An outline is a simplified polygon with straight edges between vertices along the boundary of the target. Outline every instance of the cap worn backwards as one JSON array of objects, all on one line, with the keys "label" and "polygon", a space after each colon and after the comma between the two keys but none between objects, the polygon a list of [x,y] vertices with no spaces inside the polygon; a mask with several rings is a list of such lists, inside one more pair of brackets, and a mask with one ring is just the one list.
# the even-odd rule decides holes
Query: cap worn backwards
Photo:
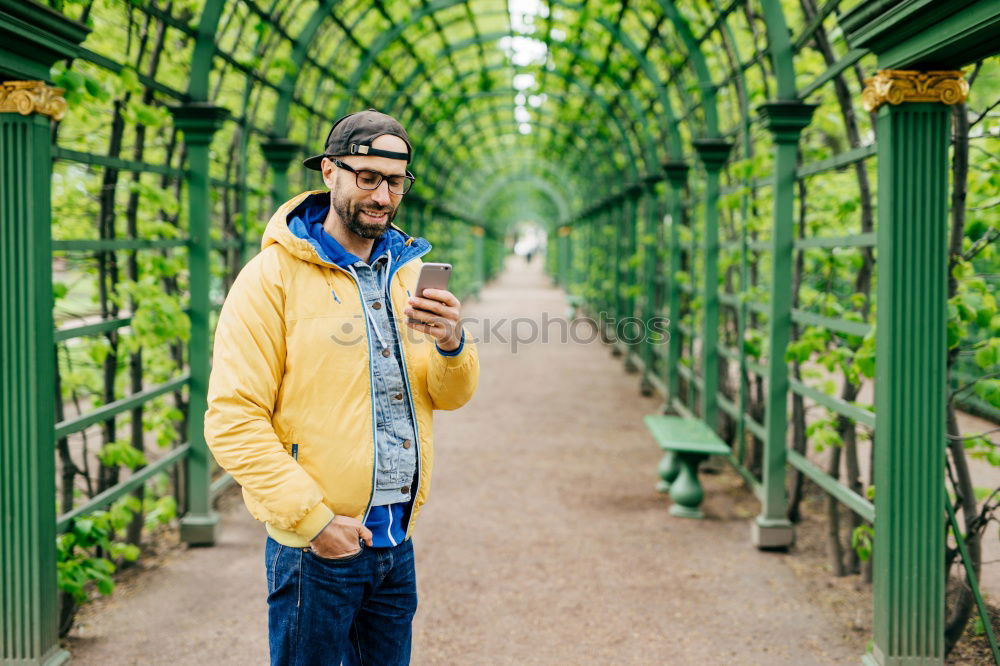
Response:
[{"label": "cap worn backwards", "polygon": [[[358,154],[404,160],[408,163],[411,158],[412,148],[406,132],[400,123],[390,116],[372,109],[346,115],[336,121],[327,136],[324,153],[310,157],[302,162],[309,169],[321,170],[322,158]],[[407,149],[406,153],[373,148],[372,143],[377,137],[384,135],[398,136],[406,143]]]}]

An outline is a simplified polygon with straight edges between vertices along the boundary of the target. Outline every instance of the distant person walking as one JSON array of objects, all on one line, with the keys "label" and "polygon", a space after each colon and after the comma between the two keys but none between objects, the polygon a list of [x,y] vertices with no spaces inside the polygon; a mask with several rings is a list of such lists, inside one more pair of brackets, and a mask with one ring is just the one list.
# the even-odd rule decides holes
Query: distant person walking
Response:
[{"label": "distant person walking", "polygon": [[[341,118],[331,128],[323,153],[305,160],[305,166],[321,171],[328,190],[302,192],[281,206],[267,224],[260,252],[240,272],[221,311],[216,334],[205,431],[213,455],[241,486],[249,513],[267,525],[265,556],[271,664],[284,665],[398,665],[409,663],[412,621],[417,602],[411,533],[428,494],[433,462],[432,410],[460,408],[477,388],[479,368],[476,346],[460,325],[461,302],[448,290],[425,290],[423,299],[412,296],[429,241],[408,235],[391,223],[414,178],[407,170],[412,150],[405,129],[391,117],[370,109]],[[408,333],[395,317],[406,314]]]}]

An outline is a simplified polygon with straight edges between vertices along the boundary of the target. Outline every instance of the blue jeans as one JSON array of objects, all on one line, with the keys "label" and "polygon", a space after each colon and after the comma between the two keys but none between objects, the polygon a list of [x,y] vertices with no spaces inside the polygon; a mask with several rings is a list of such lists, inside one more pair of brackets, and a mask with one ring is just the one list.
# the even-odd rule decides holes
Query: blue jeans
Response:
[{"label": "blue jeans", "polygon": [[283,546],[268,536],[265,549],[270,656],[272,666],[371,666],[393,666],[409,664],[411,641],[411,623],[417,607],[417,596],[412,541],[408,539],[394,547],[384,548],[363,547],[359,554],[343,559],[322,558],[309,550]]}]

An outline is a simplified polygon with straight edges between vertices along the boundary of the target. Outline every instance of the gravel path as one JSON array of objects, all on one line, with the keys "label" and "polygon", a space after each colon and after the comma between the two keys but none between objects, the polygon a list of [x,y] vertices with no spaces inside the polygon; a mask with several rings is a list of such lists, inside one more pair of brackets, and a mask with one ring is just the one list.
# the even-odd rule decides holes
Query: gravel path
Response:
[{"label": "gravel path", "polygon": [[[844,633],[832,610],[815,603],[782,554],[759,553],[750,545],[748,520],[757,506],[732,473],[705,475],[707,520],[691,521],[670,517],[667,499],[654,492],[659,453],[643,426],[642,415],[655,412],[661,400],[639,396],[635,377],[580,325],[577,342],[561,342],[558,323],[548,325],[549,340],[512,344],[512,332],[524,341],[547,313],[548,320],[564,317],[565,301],[535,264],[511,257],[504,276],[484,291],[482,300],[465,306],[465,316],[491,319],[489,342],[482,325],[468,324],[479,339],[482,369],[479,391],[470,404],[456,412],[437,412],[435,423],[437,455],[433,489],[415,534],[420,605],[414,627],[414,664],[808,664],[857,663],[865,646]],[[154,570],[130,581],[112,599],[84,610],[70,646],[78,664],[266,663],[266,629],[262,553],[264,533],[237,501],[227,497],[222,508],[224,529],[217,548],[179,550]]]}]

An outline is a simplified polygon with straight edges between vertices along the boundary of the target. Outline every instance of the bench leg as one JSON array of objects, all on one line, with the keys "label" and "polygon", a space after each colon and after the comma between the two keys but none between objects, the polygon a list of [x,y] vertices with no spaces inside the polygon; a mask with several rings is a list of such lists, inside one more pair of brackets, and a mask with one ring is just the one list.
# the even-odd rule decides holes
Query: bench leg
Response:
[{"label": "bench leg", "polygon": [[670,510],[671,515],[686,518],[700,519],[704,517],[699,507],[704,497],[704,492],[697,475],[698,465],[707,457],[704,455],[679,452],[675,455],[679,460],[679,472],[675,480],[670,487],[670,495],[674,503]]},{"label": "bench leg", "polygon": [[657,491],[663,493],[669,492],[671,485],[677,477],[680,471],[680,467],[677,455],[672,451],[666,451],[663,456],[658,466],[658,473],[661,479],[657,484]]}]

